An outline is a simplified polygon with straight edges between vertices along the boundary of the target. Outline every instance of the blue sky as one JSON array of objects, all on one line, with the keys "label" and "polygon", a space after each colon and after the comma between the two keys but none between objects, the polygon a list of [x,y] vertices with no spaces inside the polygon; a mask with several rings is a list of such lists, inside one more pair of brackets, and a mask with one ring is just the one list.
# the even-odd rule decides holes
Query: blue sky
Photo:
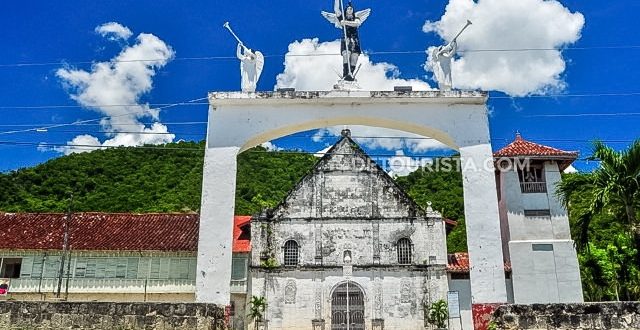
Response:
[{"label": "blue sky", "polygon": [[[91,71],[91,62],[109,61],[125,48],[134,45],[140,33],[153,34],[175,52],[174,58],[154,71],[151,90],[139,94],[139,103],[168,104],[203,98],[208,91],[239,90],[239,67],[238,60],[212,57],[234,57],[236,43],[222,25],[227,20],[247,45],[268,55],[258,90],[274,90],[277,75],[285,72],[284,57],[293,42],[316,37],[319,44],[336,40],[340,32],[322,18],[320,10],[332,10],[331,0],[297,1],[95,1],[65,0],[52,5],[47,1],[5,1],[0,6],[0,142],[32,143],[28,145],[0,144],[0,172],[34,165],[63,154],[59,151],[38,149],[37,143],[65,144],[81,134],[90,134],[102,142],[107,139],[104,126],[75,125],[37,132],[7,134],[3,132],[98,118],[106,115],[82,107],[69,97],[74,91],[66,87],[58,73],[61,68]],[[538,24],[555,25],[548,33],[561,35],[574,28],[562,24],[569,13],[574,20],[580,13],[584,19],[578,30],[575,42],[562,39],[554,48],[569,47],[560,53],[565,66],[550,84],[524,93],[532,96],[522,96],[508,88],[528,79],[502,78],[503,84],[490,92],[490,122],[494,148],[503,147],[519,131],[528,139],[567,150],[578,150],[585,156],[589,155],[590,141],[597,139],[608,141],[616,148],[624,148],[638,136],[640,120],[640,94],[638,60],[640,53],[637,14],[640,10],[640,2],[628,0],[614,2],[562,1],[545,17],[535,17]],[[373,13],[360,30],[363,48],[372,53],[367,59],[373,67],[382,62],[393,64],[399,73],[398,79],[421,79],[434,86],[429,73],[424,70],[425,53],[374,54],[378,52],[421,51],[444,42],[439,34],[422,32],[426,21],[440,22],[444,15],[456,16],[453,9],[446,11],[448,1],[388,1],[354,0],[357,9],[372,8]],[[479,7],[466,41],[461,36],[460,43],[471,49],[495,49],[496,43],[513,38],[513,48],[538,48],[545,43],[536,26],[524,31],[501,11],[488,17]],[[175,136],[174,140],[202,140],[207,126],[203,124],[171,124],[206,121],[207,105],[188,105],[160,110],[158,119]],[[273,141],[279,148],[317,151],[336,140],[334,136],[315,140],[307,137],[317,132],[307,132]],[[95,31],[96,27],[109,22],[116,22],[132,30],[133,36],[127,40],[110,41]],[[410,156],[433,155],[443,151],[401,146],[397,148],[364,143],[372,154],[393,154],[399,150]],[[511,54],[524,60],[513,69],[540,64],[535,55]],[[454,24],[442,19],[441,34],[446,37]],[[476,58],[466,57],[468,70],[483,63]],[[490,8],[504,0],[480,0],[479,4]],[[595,164],[579,161],[574,165],[579,169],[591,169]],[[473,77],[462,78],[458,79],[471,86],[476,82]],[[543,0],[526,0],[521,3],[534,6]],[[544,71],[544,63],[533,71],[532,75]],[[150,123],[153,119],[140,117],[139,122]],[[290,70],[301,63],[287,63]],[[470,0],[450,0],[459,4]],[[464,73],[472,77],[476,71]],[[78,106],[62,108],[51,106]]]}]

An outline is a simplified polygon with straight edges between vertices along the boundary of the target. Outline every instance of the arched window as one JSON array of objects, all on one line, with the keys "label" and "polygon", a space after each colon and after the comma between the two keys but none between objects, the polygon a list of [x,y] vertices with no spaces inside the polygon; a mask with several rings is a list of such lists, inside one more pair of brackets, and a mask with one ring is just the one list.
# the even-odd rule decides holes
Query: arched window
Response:
[{"label": "arched window", "polygon": [[406,238],[403,238],[397,241],[397,250],[398,264],[404,265],[408,265],[412,263],[412,244],[410,239]]},{"label": "arched window", "polygon": [[298,265],[299,251],[299,247],[296,241],[292,240],[290,240],[285,243],[284,248],[284,266],[294,266]]}]

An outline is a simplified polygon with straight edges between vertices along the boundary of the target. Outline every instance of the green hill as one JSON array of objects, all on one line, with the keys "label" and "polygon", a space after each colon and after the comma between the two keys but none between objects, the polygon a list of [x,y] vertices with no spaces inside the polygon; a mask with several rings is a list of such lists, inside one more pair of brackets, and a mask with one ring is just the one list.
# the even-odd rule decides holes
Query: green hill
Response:
[{"label": "green hill", "polygon": [[[0,211],[11,212],[64,212],[68,209],[70,192],[74,195],[73,211],[128,212],[198,212],[200,205],[204,142],[182,142],[165,145],[165,149],[157,148],[116,148],[63,156],[31,168],[0,174]],[[313,167],[317,159],[311,155],[292,152],[269,152],[260,146],[239,154],[236,196],[236,214],[251,215],[266,207],[276,205],[303,175]],[[443,211],[445,217],[461,221],[463,216],[462,183],[459,173],[417,171],[406,177],[397,179],[399,184],[424,208],[432,200],[434,209]],[[463,222],[450,236],[454,239],[449,243],[450,251],[466,251],[466,242]]]},{"label": "green hill", "polygon": [[[0,210],[7,212],[61,212],[67,210],[69,193],[74,192],[74,211],[133,212],[181,212],[198,211],[200,204],[204,143],[183,142],[165,145],[167,149],[121,148],[102,150],[59,157],[37,166],[8,173],[0,174]],[[313,156],[294,153],[269,153],[261,146],[239,155],[236,214],[251,214],[260,210],[260,201],[273,203],[283,197],[296,181],[310,169],[317,159]]]}]

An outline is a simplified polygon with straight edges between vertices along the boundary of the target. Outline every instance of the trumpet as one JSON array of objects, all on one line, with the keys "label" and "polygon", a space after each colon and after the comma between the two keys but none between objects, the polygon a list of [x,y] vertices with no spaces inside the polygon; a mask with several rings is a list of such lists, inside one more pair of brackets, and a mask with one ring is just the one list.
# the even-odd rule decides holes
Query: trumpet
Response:
[{"label": "trumpet", "polygon": [[245,51],[248,51],[248,49],[244,44],[234,32],[231,28],[229,22],[225,22],[223,25],[223,27],[229,30],[229,31],[232,35],[237,41],[243,47]]},{"label": "trumpet", "polygon": [[457,38],[461,35],[468,26],[472,25],[472,22],[469,20],[467,20],[466,24],[461,30],[452,40],[452,42],[456,42]]}]

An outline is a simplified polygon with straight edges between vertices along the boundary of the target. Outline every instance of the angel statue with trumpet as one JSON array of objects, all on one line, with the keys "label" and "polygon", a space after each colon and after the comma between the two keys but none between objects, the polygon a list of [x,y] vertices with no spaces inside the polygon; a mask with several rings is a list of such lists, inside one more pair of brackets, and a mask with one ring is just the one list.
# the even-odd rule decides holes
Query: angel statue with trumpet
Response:
[{"label": "angel statue with trumpet", "polygon": [[242,92],[255,92],[258,80],[262,72],[264,65],[264,55],[259,51],[253,51],[244,45],[242,41],[237,36],[230,27],[229,22],[225,22],[223,26],[224,28],[228,29],[233,36],[238,42],[236,56],[240,60],[241,74],[241,86]]},{"label": "angel statue with trumpet", "polygon": [[334,13],[322,11],[322,15],[331,23],[343,31],[341,45],[341,52],[343,59],[343,72],[342,79],[345,81],[354,81],[357,71],[356,66],[361,50],[360,40],[358,33],[358,29],[371,13],[371,8],[356,12],[354,7],[351,1],[344,7],[342,0],[335,0],[334,5]]},{"label": "angel statue with trumpet", "polygon": [[435,47],[432,52],[431,57],[431,64],[439,90],[448,91],[452,89],[452,75],[451,73],[452,69],[451,64],[457,50],[457,39],[467,27],[471,25],[471,21],[467,20],[466,24],[458,34],[453,39],[453,40],[446,45]]}]

